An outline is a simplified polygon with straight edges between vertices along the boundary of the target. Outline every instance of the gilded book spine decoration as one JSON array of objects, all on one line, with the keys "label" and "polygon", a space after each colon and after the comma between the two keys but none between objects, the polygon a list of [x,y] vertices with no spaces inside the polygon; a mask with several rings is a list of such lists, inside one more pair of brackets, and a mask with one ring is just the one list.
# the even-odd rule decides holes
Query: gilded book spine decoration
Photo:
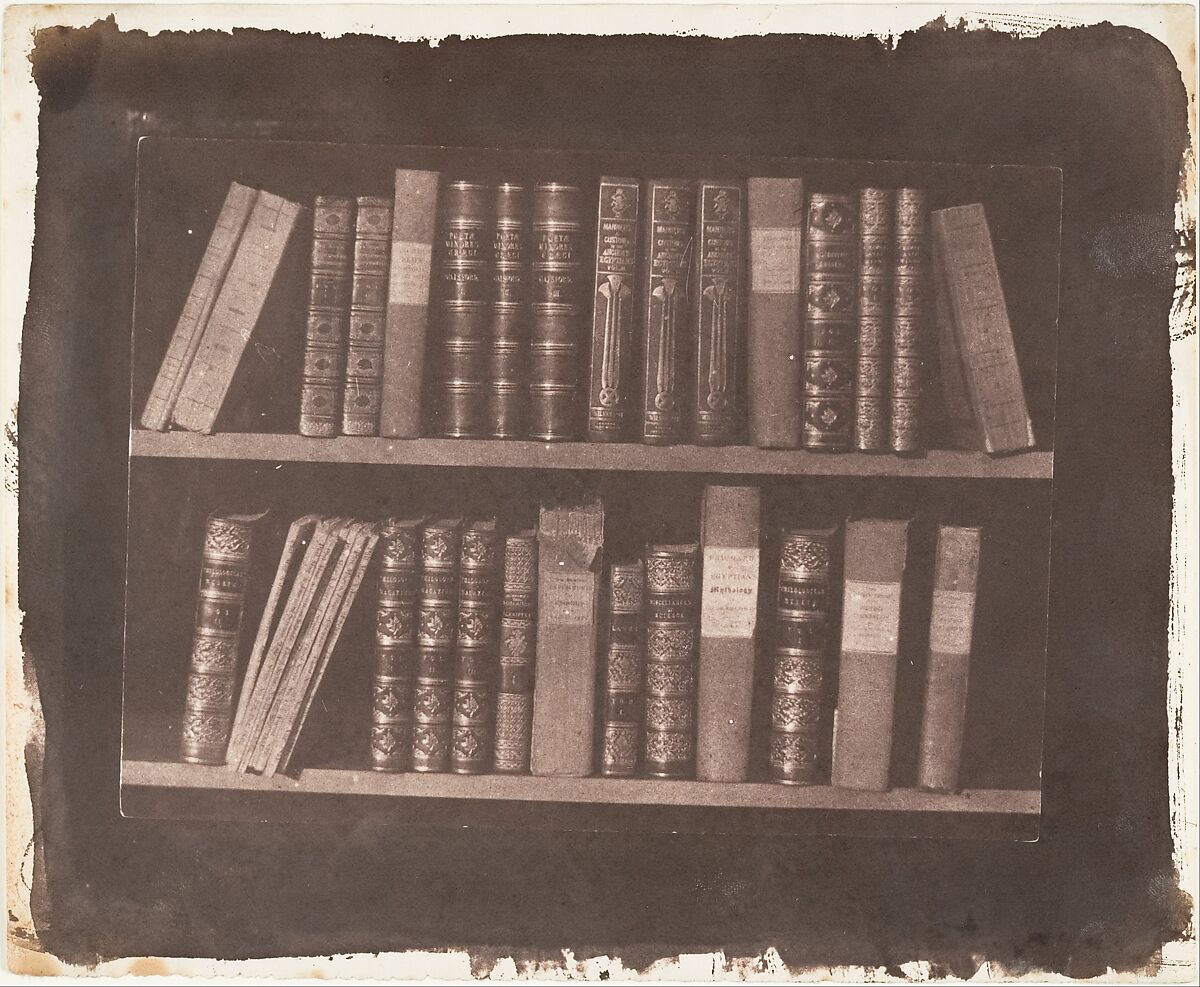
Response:
[{"label": "gilded book spine decoration", "polygon": [[926,362],[933,347],[935,327],[930,230],[929,194],[923,189],[902,188],[896,191],[895,248],[895,276],[893,288],[890,446],[893,451],[900,453],[918,452],[925,448],[924,435]]},{"label": "gilded book spine decoration", "polygon": [[641,560],[634,563],[611,565],[609,573],[609,613],[604,672],[604,720],[600,772],[604,776],[627,777],[636,774],[641,746],[642,697],[644,669],[643,616],[645,597],[645,575]]},{"label": "gilded book spine decoration", "polygon": [[894,194],[890,189],[864,188],[859,191],[859,258],[857,304],[857,353],[854,384],[854,447],[860,451],[884,451],[891,448],[889,437],[889,393],[890,313],[892,301]]},{"label": "gilded book spine decoration", "polygon": [[409,767],[412,745],[413,688],[417,661],[416,634],[418,600],[420,588],[421,523],[391,520],[386,523],[381,534],[376,621],[376,638],[371,737],[371,765],[374,770],[396,772],[405,770]]},{"label": "gilded book spine decoration", "polygon": [[536,533],[531,531],[508,537],[505,544],[502,609],[499,654],[500,673],[495,716],[494,768],[497,773],[522,774],[529,772],[534,679],[533,674],[537,629],[537,598],[538,550]]},{"label": "gilded book spine decoration", "polygon": [[209,516],[205,530],[195,624],[181,734],[181,756],[184,761],[203,764],[224,764],[231,727],[241,627],[255,523],[261,515]]},{"label": "gilded book spine decoration", "polygon": [[491,750],[493,684],[497,666],[498,585],[500,544],[495,521],[472,522],[463,532],[459,575],[458,624],[455,652],[455,681],[451,763],[453,772],[461,774],[478,774],[488,770]]},{"label": "gilded book spine decoration", "polygon": [[638,307],[636,296],[639,183],[634,179],[605,177],[601,179],[599,192],[588,417],[588,438],[592,441],[620,441],[627,438],[635,401],[633,397],[634,323]]},{"label": "gilded book spine decoration", "polygon": [[825,451],[850,451],[853,438],[855,297],[858,244],[856,232],[856,202],[854,196],[813,193],[809,202],[806,270],[804,412],[804,448]]},{"label": "gilded book spine decoration", "polygon": [[423,531],[421,586],[417,635],[418,654],[413,706],[412,769],[421,772],[446,772],[450,766],[452,685],[455,636],[458,620],[458,585],[463,523],[459,518],[428,523]]},{"label": "gilded book spine decoration", "polygon": [[314,202],[309,296],[306,323],[304,362],[299,428],[300,435],[331,438],[339,433],[354,250],[355,199],[319,195]]},{"label": "gilded book spine decoration", "polygon": [[390,263],[390,247],[393,203],[388,197],[358,197],[357,206],[349,332],[346,362],[346,378],[342,411],[342,430],[345,435],[372,436],[378,434],[383,361],[384,326]]},{"label": "gilded book spine decoration", "polygon": [[529,297],[530,261],[528,242],[528,192],[525,187],[511,183],[502,183],[496,186],[491,273],[491,367],[487,398],[487,421],[490,434],[497,438],[522,438],[526,433],[526,415],[528,400]]}]

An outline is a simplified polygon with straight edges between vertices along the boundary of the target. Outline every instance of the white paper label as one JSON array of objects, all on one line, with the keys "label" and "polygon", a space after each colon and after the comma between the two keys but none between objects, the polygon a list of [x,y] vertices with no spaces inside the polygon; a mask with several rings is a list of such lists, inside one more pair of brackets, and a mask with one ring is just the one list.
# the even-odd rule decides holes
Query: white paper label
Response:
[{"label": "white paper label", "polygon": [[393,304],[425,306],[428,302],[430,284],[432,244],[412,241],[393,241],[391,247],[391,262],[389,284],[389,301]]},{"label": "white paper label", "polygon": [[718,547],[706,547],[703,554],[701,629],[703,637],[749,639],[754,635],[757,612],[757,599],[759,564],[758,548]]},{"label": "white paper label", "polygon": [[901,584],[897,582],[870,582],[846,580],[845,585],[843,616],[842,652],[895,655],[897,653],[900,610]]},{"label": "white paper label", "polygon": [[593,621],[593,593],[595,582],[594,574],[584,571],[552,568],[543,575],[543,589],[539,606],[548,621],[565,626],[587,625]]},{"label": "white paper label", "polygon": [[930,651],[938,654],[967,655],[970,651],[975,601],[975,593],[966,591],[937,590],[933,594],[930,634]]},{"label": "white paper label", "polygon": [[752,228],[750,232],[750,273],[751,291],[778,294],[792,294],[799,292],[801,281],[801,264],[803,233],[799,228]]}]

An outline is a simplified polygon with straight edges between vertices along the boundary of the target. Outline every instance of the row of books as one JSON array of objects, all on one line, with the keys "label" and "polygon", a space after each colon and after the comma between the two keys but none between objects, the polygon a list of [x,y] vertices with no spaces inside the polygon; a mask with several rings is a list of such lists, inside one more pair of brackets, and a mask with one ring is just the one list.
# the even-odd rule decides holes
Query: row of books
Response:
[{"label": "row of books", "polygon": [[[853,194],[805,193],[800,178],[751,178],[745,182],[603,178],[590,194],[578,185],[550,181],[533,186],[442,179],[436,171],[397,170],[394,198],[319,196],[314,200],[299,431],[306,436],[479,437],[701,444],[915,453],[934,443],[997,453],[1029,448],[1034,441],[986,216],[980,204],[932,210],[925,189],[864,188]],[[306,210],[277,196],[236,184],[231,186],[142,417],[144,428],[211,431],[287,243]],[[942,435],[929,435],[935,416],[945,427]]]},{"label": "row of books", "polygon": [[[771,649],[773,664],[769,749],[757,752],[771,779],[783,784],[820,784],[830,752],[824,698],[832,656],[833,575],[841,572],[841,629],[830,782],[843,788],[888,789],[908,521],[848,520],[843,527],[782,531],[772,626],[759,629],[760,493],[757,487],[708,486],[705,491],[699,543],[646,546],[643,557],[603,564],[604,508],[599,500],[541,507],[537,529],[504,535],[493,520],[390,520],[381,524],[309,515],[292,522],[239,687],[238,645],[256,516],[213,516],[208,520],[182,733],[183,759],[269,775],[286,770],[355,595],[377,558],[370,759],[375,770],[696,779],[717,782],[745,782],[752,774],[751,726],[756,645]],[[979,528],[939,528],[932,598],[921,601],[930,629],[917,783],[931,790],[956,790],[962,746],[980,550]]]}]

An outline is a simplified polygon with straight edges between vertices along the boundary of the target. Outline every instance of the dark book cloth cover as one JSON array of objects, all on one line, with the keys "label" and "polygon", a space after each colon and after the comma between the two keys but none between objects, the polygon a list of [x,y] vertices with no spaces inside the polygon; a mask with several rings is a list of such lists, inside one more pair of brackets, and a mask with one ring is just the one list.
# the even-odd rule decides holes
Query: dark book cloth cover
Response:
[{"label": "dark book cloth cover", "polygon": [[389,262],[393,212],[393,200],[385,197],[359,196],[356,204],[355,237],[345,384],[342,401],[342,431],[344,435],[373,436],[379,433],[380,400],[383,371],[384,323],[388,292]]},{"label": "dark book cloth cover", "polygon": [[490,279],[490,360],[486,401],[486,428],[492,437],[509,439],[525,437],[527,431],[531,260],[529,244],[529,193],[525,186],[503,181],[495,187],[494,219]]},{"label": "dark book cloth cover", "polygon": [[891,320],[893,269],[893,230],[895,218],[895,193],[890,189],[864,188],[859,191],[859,248],[856,317],[857,342],[854,387],[854,448],[865,453],[891,449],[889,437],[890,403],[889,397]]},{"label": "dark book cloth cover", "polygon": [[534,682],[534,664],[537,635],[538,546],[536,532],[527,531],[508,537],[505,541],[499,655],[499,681],[496,702],[494,744],[494,769],[499,773],[523,774],[529,772]]},{"label": "dark book cloth cover", "polygon": [[489,770],[491,764],[492,720],[496,674],[498,670],[497,635],[499,620],[500,569],[503,545],[494,520],[472,522],[463,531],[459,574],[458,621],[455,648],[455,671],[451,769],[457,774],[479,774]]},{"label": "dark book cloth cover", "polygon": [[413,691],[417,660],[416,634],[421,562],[421,521],[391,519],[383,525],[379,541],[375,633],[375,660],[373,672],[370,746],[371,768],[380,771],[404,771],[409,767],[412,744]]},{"label": "dark book cloth cover", "polygon": [[890,379],[891,407],[889,432],[891,449],[899,454],[921,452],[927,446],[929,365],[935,342],[935,321],[928,192],[924,189],[900,188],[895,192],[894,257]]},{"label": "dark book cloth cover", "polygon": [[417,633],[417,663],[413,699],[412,769],[421,772],[444,772],[449,770],[452,728],[454,649],[458,618],[459,567],[463,533],[463,519],[444,519],[428,522],[422,532],[422,563]]},{"label": "dark book cloth cover", "polygon": [[605,776],[628,777],[635,775],[639,764],[642,718],[642,701],[644,670],[644,628],[645,578],[642,560],[615,564],[609,568],[607,628],[605,636],[604,687],[604,717],[600,764],[600,773]]}]

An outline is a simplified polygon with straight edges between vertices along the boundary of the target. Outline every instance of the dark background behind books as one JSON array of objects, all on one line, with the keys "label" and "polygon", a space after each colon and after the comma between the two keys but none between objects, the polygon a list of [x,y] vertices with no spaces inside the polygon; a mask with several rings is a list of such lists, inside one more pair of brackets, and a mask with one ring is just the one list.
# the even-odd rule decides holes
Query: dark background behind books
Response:
[{"label": "dark background behind books", "polygon": [[[1165,698],[1171,480],[1168,318],[1173,282],[1173,208],[1186,124],[1184,90],[1167,49],[1132,30],[1101,27],[1052,31],[1037,39],[933,30],[905,37],[894,52],[874,40],[779,38],[730,40],[520,38],[429,46],[258,33],[129,36],[104,23],[85,31],[42,33],[33,64],[42,99],[34,269],[24,334],[20,417],[21,583],[25,647],[36,668],[46,720],[46,756],[34,781],[44,855],[33,903],[46,948],[70,960],[129,954],[248,956],[467,945],[487,955],[559,956],[559,948],[620,954],[631,965],[680,951],[722,948],[736,956],[774,944],[793,965],[892,964],[923,956],[969,976],[973,955],[1081,976],[1143,963],[1184,923],[1170,858]],[[674,149],[832,157],[1047,164],[1064,168],[1062,279],[1043,822],[1039,843],[683,836],[406,827],[400,811],[327,825],[121,820],[117,803],[125,530],[134,153],[141,133],[511,147]]]}]

